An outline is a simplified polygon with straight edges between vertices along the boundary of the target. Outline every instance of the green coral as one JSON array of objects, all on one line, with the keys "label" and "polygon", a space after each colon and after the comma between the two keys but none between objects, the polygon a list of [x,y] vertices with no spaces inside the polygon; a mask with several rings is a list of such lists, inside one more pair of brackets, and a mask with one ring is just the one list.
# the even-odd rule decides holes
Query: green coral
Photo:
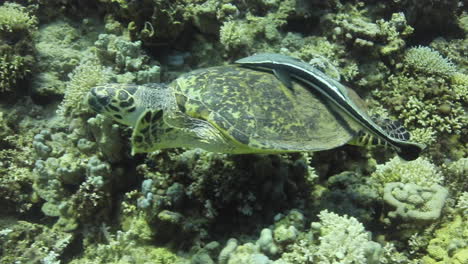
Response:
[{"label": "green coral", "polygon": [[245,19],[229,20],[223,23],[220,30],[220,41],[227,51],[235,53],[243,49],[245,54],[246,49],[265,50],[271,49],[272,44],[275,42],[279,42],[283,35],[279,30],[282,25],[286,24],[288,18],[295,9],[295,0],[289,0],[287,1],[273,2],[273,7],[270,6],[271,11],[265,16],[258,16],[249,12],[246,14]]},{"label": "green coral", "polygon": [[15,3],[5,2],[0,8],[0,92],[13,91],[18,81],[23,79],[31,72],[31,67],[34,62],[31,39],[32,34],[37,28],[37,22],[36,17],[30,14],[24,6]]},{"label": "green coral", "polygon": [[468,218],[468,191],[465,191],[459,196],[458,201],[456,207],[464,216],[466,218]]},{"label": "green coral", "polygon": [[467,218],[459,215],[456,215],[451,221],[444,223],[442,227],[435,232],[435,237],[431,239],[427,248],[428,255],[423,256],[422,260],[428,264],[441,264],[446,263],[461,264],[468,263],[468,225],[466,224]]},{"label": "green coral", "polygon": [[397,115],[398,119],[403,121],[406,127],[413,128],[431,128],[437,131],[438,138],[442,134],[460,134],[467,129],[468,117],[466,114],[464,107],[465,102],[463,92],[463,85],[456,90],[448,81],[443,78],[435,76],[420,76],[422,75],[409,76],[403,73],[399,73],[389,76],[382,89],[376,90],[373,93],[376,97]]},{"label": "green coral", "polygon": [[[18,115],[18,113],[10,108],[6,109],[0,106],[0,203],[2,206],[2,210],[5,214],[24,213],[28,212],[33,206],[31,191],[32,177],[31,171],[28,165],[32,160],[30,143],[32,136],[27,134],[26,130],[31,128],[23,128],[23,116]],[[28,112],[32,108],[28,105]]]},{"label": "green coral", "polygon": [[0,37],[4,34],[21,32],[23,31],[30,32],[34,31],[37,27],[37,18],[29,14],[25,7],[16,3],[6,2],[0,8]]},{"label": "green coral", "polygon": [[408,49],[405,54],[404,60],[405,66],[414,70],[425,73],[430,74],[437,74],[445,76],[450,76],[456,72],[456,68],[452,62],[448,59],[442,57],[440,53],[434,50],[429,47],[419,46]]},{"label": "green coral", "polygon": [[52,229],[40,224],[23,221],[18,221],[11,223],[7,222],[7,226],[2,226],[2,230],[0,230],[0,245],[2,249],[0,260],[1,263],[59,263],[58,257],[64,252],[73,239],[73,235],[71,234]]},{"label": "green coral", "polygon": [[85,96],[92,87],[108,82],[109,78],[109,74],[106,72],[104,67],[99,64],[96,60],[90,60],[82,63],[76,67],[74,71],[70,75],[70,80],[67,85],[65,96],[57,112],[63,116],[76,116],[88,112],[88,107],[85,101]]},{"label": "green coral", "polygon": [[468,190],[468,182],[466,178],[468,171],[468,158],[460,158],[459,160],[448,163],[442,165],[442,168],[446,177],[446,186],[451,190],[452,194],[456,195],[465,191]]},{"label": "green coral", "polygon": [[135,232],[124,232],[119,230],[115,234],[110,232],[107,226],[103,224],[99,231],[98,237],[105,239],[100,243],[96,243],[85,248],[83,256],[76,258],[69,263],[72,264],[97,264],[104,263],[113,264],[136,263],[174,264],[183,264],[184,259],[178,256],[168,249],[145,244],[146,243],[138,243],[135,239]]},{"label": "green coral", "polygon": [[18,81],[26,77],[30,71],[29,67],[34,59],[30,56],[26,56],[26,57],[4,52],[5,49],[0,48],[0,92],[11,91]]}]

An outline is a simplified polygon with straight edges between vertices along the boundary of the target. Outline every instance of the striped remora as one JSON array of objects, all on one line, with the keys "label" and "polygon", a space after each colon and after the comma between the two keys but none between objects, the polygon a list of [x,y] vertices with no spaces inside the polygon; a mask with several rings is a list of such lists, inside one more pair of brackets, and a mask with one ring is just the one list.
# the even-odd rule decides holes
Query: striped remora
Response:
[{"label": "striped remora", "polygon": [[347,88],[337,81],[323,73],[311,65],[295,58],[281,54],[269,53],[259,53],[248,57],[237,60],[236,63],[242,66],[260,70],[272,71],[286,86],[291,87],[291,79],[301,82],[311,87],[333,103],[337,107],[356,121],[369,132],[382,139],[395,149],[400,156],[406,160],[415,160],[426,145],[413,142],[402,140],[392,137],[371,119],[369,115],[360,110],[348,95]]}]

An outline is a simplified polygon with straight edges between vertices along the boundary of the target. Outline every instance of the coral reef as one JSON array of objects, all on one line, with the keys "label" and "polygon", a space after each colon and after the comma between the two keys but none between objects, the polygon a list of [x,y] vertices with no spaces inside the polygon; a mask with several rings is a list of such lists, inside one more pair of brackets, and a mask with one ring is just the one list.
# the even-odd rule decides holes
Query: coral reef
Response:
[{"label": "coral reef", "polygon": [[[468,172],[467,111],[468,100],[467,17],[462,1],[394,0],[384,4],[377,1],[221,0],[129,1],[125,0],[75,1],[67,0],[4,1],[0,5],[0,92],[3,96],[0,105],[0,263],[104,263],[239,264],[381,263],[386,264],[409,263],[467,263]],[[277,52],[300,58],[354,89],[364,98],[371,114],[400,120],[410,131],[414,140],[429,145],[422,157],[410,162],[403,161],[381,146],[358,148],[347,146],[323,152],[274,155],[230,155],[206,152],[198,149],[172,149],[131,156],[129,138],[132,131],[88,110],[84,96],[93,85],[109,82],[146,84],[171,81],[182,73],[195,69],[228,63],[256,52]]]}]

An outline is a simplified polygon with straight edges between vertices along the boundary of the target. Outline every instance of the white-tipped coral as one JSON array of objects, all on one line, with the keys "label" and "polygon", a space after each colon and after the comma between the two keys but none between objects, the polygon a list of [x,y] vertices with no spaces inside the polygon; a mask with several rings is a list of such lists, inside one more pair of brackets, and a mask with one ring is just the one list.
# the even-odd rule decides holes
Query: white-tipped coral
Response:
[{"label": "white-tipped coral", "polygon": [[426,159],[421,157],[412,161],[404,161],[397,157],[396,157],[382,165],[377,165],[376,170],[371,176],[374,179],[381,184],[392,182],[413,183],[423,187],[429,187],[435,184],[442,184],[444,178],[442,174],[438,171],[437,167]]}]

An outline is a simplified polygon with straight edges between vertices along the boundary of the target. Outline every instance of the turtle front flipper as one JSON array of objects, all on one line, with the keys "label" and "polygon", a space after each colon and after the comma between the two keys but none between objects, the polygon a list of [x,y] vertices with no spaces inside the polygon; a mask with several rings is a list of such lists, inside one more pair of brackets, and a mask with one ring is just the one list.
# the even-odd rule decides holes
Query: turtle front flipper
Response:
[{"label": "turtle front flipper", "polygon": [[140,117],[136,123],[132,135],[131,139],[132,147],[132,155],[137,153],[150,152],[158,149],[157,145],[161,139],[161,134],[164,133],[163,126],[164,128],[163,114],[163,110],[159,109],[160,110],[146,110]]},{"label": "turtle front flipper", "polygon": [[200,148],[214,152],[233,152],[234,146],[228,141],[224,137],[220,131],[204,120],[193,118],[178,112],[174,113],[169,111],[157,110],[147,110],[141,115],[134,128],[131,140],[132,146],[132,154],[150,152],[160,149],[181,147],[192,148]]},{"label": "turtle front flipper", "polygon": [[174,147],[201,148],[208,151],[214,152],[231,153],[235,152],[236,145],[225,137],[222,132],[210,123],[205,120],[192,117],[178,111],[168,113],[164,120],[166,124],[178,131],[177,138],[172,140],[172,144],[178,144]]}]

